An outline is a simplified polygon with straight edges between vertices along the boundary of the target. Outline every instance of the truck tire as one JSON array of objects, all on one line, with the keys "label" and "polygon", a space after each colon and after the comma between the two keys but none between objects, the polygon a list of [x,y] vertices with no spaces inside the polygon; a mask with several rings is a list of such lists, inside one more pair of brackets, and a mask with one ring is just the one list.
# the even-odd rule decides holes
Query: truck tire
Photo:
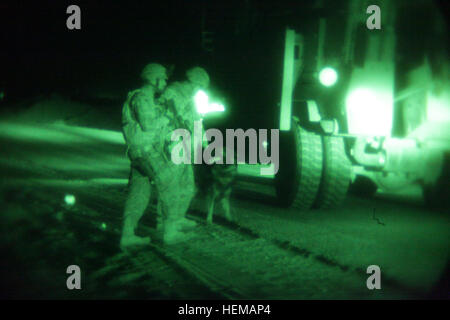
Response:
[{"label": "truck tire", "polygon": [[339,206],[345,198],[347,194],[351,179],[351,164],[346,154],[345,149],[344,141],[342,137],[322,136],[323,148],[323,166],[321,182],[316,200],[314,204],[314,208],[331,208]]},{"label": "truck tire", "polygon": [[282,151],[279,171],[275,179],[277,195],[282,205],[292,207],[301,210],[310,209],[314,202],[320,185],[322,170],[322,141],[320,136],[305,130],[293,122],[293,137],[289,139],[281,150]]}]

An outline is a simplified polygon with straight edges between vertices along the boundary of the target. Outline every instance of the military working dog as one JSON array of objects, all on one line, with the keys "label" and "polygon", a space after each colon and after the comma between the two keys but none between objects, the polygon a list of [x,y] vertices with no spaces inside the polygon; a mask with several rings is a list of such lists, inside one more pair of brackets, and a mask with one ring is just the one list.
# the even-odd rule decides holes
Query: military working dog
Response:
[{"label": "military working dog", "polygon": [[225,150],[223,153],[223,164],[217,163],[217,158],[214,159],[212,164],[205,164],[198,170],[197,179],[199,192],[206,194],[206,209],[207,213],[206,220],[207,224],[212,224],[213,220],[213,216],[219,202],[223,210],[225,219],[229,221],[233,221],[230,198],[237,172],[237,164],[225,164]]}]

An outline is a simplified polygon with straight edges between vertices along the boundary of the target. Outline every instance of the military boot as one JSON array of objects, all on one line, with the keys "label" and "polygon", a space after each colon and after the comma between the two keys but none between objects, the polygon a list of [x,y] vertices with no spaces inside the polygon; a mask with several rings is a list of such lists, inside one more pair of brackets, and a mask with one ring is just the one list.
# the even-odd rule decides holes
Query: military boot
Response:
[{"label": "military boot", "polygon": [[179,230],[188,230],[196,227],[197,225],[197,223],[195,221],[187,219],[187,218],[184,217],[176,221],[177,227],[178,225]]},{"label": "military boot", "polygon": [[170,245],[186,241],[192,237],[192,233],[190,233],[185,230],[181,230],[181,225],[176,222],[178,221],[166,221],[164,225],[163,230],[162,239],[164,244]]},{"label": "military boot", "polygon": [[126,249],[130,247],[137,246],[149,245],[151,241],[150,237],[140,237],[135,235],[135,227],[134,227],[132,222],[130,223],[128,218],[124,224],[122,235],[120,242],[120,246],[121,250],[125,251]]}]

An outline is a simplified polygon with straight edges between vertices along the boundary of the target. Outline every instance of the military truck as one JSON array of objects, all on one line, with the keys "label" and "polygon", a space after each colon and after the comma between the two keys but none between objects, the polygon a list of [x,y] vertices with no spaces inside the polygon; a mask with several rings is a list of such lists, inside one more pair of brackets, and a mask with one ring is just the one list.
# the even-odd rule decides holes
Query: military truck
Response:
[{"label": "military truck", "polygon": [[[410,8],[386,1],[378,2],[382,12],[381,30],[368,29],[367,24],[369,2],[352,0],[344,14],[331,17],[318,17],[316,32],[303,35],[290,28],[286,29],[285,38],[283,78],[280,108],[280,128],[282,132],[280,169],[275,179],[278,196],[283,204],[301,209],[335,207],[344,199],[349,188],[358,194],[372,195],[378,190],[386,192],[398,192],[412,185],[421,186],[427,204],[434,206],[448,205],[450,137],[450,117],[448,64],[443,43],[446,39],[442,19],[433,4],[421,2]],[[412,46],[415,35],[405,28],[410,18],[420,16],[422,10],[434,18],[431,23],[437,25],[424,27],[420,22],[417,30],[423,38],[434,36],[433,41]],[[345,22],[345,28],[336,28],[338,18]]]},{"label": "military truck", "polygon": [[[349,190],[369,196],[378,192],[400,192],[412,186],[420,188],[429,204],[439,205],[443,195],[448,194],[448,158],[450,142],[449,72],[445,42],[447,38],[445,21],[434,2],[418,0],[412,1],[377,1],[380,17],[380,29],[369,27],[368,20],[373,14],[373,4],[366,0],[334,1],[319,0],[296,4],[289,2],[268,8],[260,7],[248,0],[239,11],[236,27],[229,33],[216,26],[216,32],[223,35],[212,42],[215,46],[208,57],[218,69],[213,71],[229,77],[224,83],[236,97],[234,106],[237,116],[226,125],[239,126],[241,121],[251,128],[278,128],[280,132],[280,160],[278,172],[271,177],[261,177],[257,166],[241,164],[237,169],[242,179],[255,178],[261,186],[275,187],[277,200],[284,206],[303,209],[336,207],[344,200]],[[217,67],[227,60],[227,69]]]}]

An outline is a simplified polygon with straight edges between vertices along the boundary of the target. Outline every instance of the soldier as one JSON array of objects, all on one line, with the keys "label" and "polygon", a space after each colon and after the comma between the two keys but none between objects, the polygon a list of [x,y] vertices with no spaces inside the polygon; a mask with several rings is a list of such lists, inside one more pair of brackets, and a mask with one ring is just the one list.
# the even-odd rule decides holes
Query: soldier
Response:
[{"label": "soldier", "polygon": [[186,73],[187,80],[182,82],[175,82],[168,86],[168,87],[160,97],[159,102],[167,104],[169,109],[173,110],[173,108],[176,110],[177,116],[182,125],[192,133],[193,129],[194,121],[200,119],[199,115],[196,111],[195,107],[193,103],[193,98],[196,92],[201,89],[206,90],[209,86],[209,77],[206,71],[200,67],[196,67],[189,69]]},{"label": "soldier", "polygon": [[165,227],[163,231],[164,241],[168,243],[184,238],[181,229],[192,224],[181,219],[175,219],[187,210],[183,201],[177,201],[174,191],[180,188],[179,181],[173,177],[181,176],[184,168],[173,164],[164,149],[166,139],[175,128],[174,114],[159,104],[155,103],[155,95],[161,92],[165,88],[167,79],[166,69],[161,65],[152,63],[146,66],[141,75],[144,84],[142,88],[130,92],[122,109],[123,132],[128,148],[128,155],[131,161],[129,192],[124,211],[124,223],[120,245],[122,249],[134,245],[144,245],[150,243],[150,237],[139,237],[135,235],[135,230],[139,221],[148,205],[151,192],[151,181],[153,181],[158,199],[158,206],[163,214]]},{"label": "soldier", "polygon": [[[200,90],[206,90],[209,86],[209,77],[206,71],[200,67],[195,67],[190,69],[186,73],[187,80],[181,82],[175,82],[168,86],[168,87],[161,96],[158,102],[165,104],[169,110],[176,114],[175,119],[177,123],[177,128],[185,128],[191,133],[191,137],[193,137],[194,121],[197,121],[201,119],[200,115],[196,110],[193,97]],[[190,150],[194,150],[193,145]],[[193,159],[192,154],[190,159]]]},{"label": "soldier", "polygon": [[163,112],[162,107],[155,104],[155,94],[159,93],[165,88],[167,79],[166,70],[162,65],[153,63],[146,66],[141,73],[141,77],[144,84],[142,88],[133,91],[129,93],[122,111],[122,128],[124,137],[128,147],[127,152],[131,162],[130,178],[129,185],[129,193],[125,204],[124,215],[124,222],[120,246],[123,248],[130,245],[141,245],[150,243],[150,237],[143,238],[135,235],[135,229],[139,221],[146,209],[150,198],[151,186],[151,180],[153,175],[153,171],[150,164],[150,152],[159,152],[158,139],[156,135],[158,129],[165,129],[169,121],[163,117]]},{"label": "soldier", "polygon": [[[161,96],[159,103],[166,105],[168,110],[175,114],[174,121],[177,128],[184,128],[190,131],[191,137],[193,133],[194,121],[200,119],[199,115],[196,111],[194,104],[194,96],[197,91],[201,89],[207,89],[209,85],[209,76],[203,68],[195,67],[188,70],[186,73],[187,80],[182,82],[175,82],[168,87]],[[179,188],[173,196],[177,199],[179,210],[171,212],[174,216],[168,218],[178,224],[180,224],[184,227],[191,227],[195,225],[192,221],[186,219],[185,214],[196,191],[192,165],[186,164],[179,164],[177,174],[173,176],[173,180],[178,182]],[[169,135],[166,139],[166,154],[170,157],[172,147],[175,143],[170,141]],[[165,224],[169,229],[171,224]],[[170,234],[170,232],[165,232],[165,236]]]}]

